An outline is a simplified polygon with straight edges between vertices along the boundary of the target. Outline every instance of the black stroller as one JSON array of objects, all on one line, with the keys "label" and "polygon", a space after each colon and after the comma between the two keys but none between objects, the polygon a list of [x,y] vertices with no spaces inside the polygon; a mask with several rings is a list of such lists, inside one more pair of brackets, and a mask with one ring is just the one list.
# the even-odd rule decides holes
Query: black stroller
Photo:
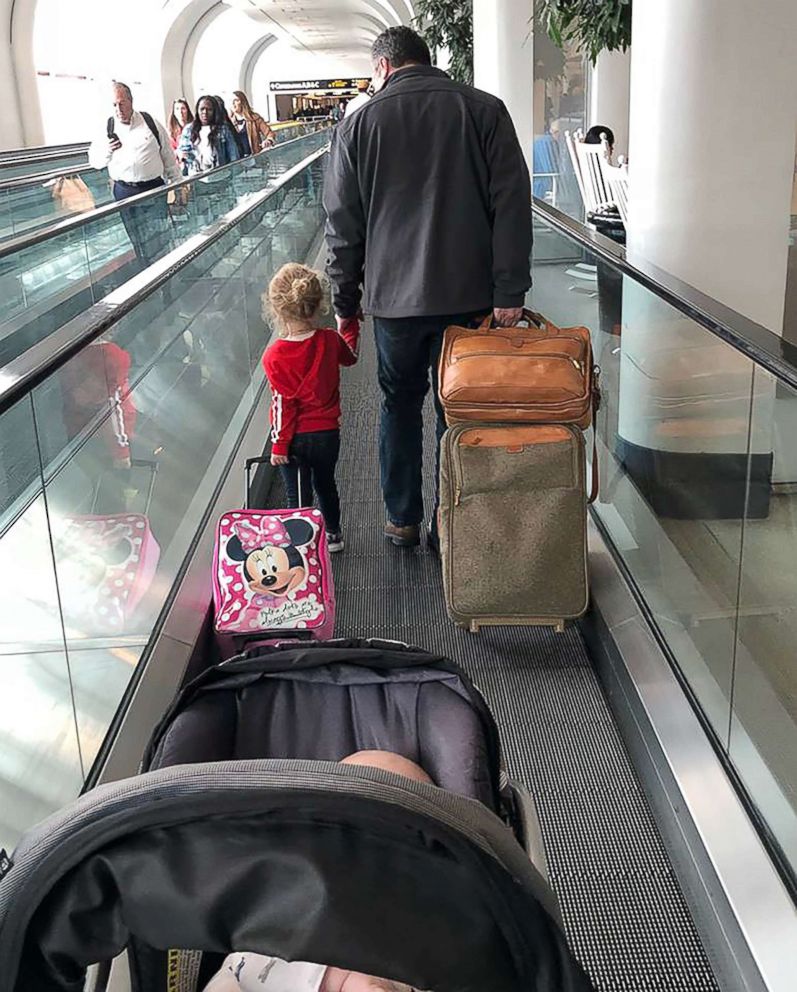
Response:
[{"label": "black stroller", "polygon": [[[501,775],[497,730],[484,701],[459,668],[442,658],[392,642],[341,640],[253,651],[205,672],[181,693],[152,738],[140,777],[95,790],[26,836],[0,886],[0,992],[83,992],[89,965],[110,961],[125,950],[132,992],[200,992],[230,951],[258,951],[291,961],[319,962],[410,984],[434,992],[587,992],[589,983],[567,949],[552,892],[528,855],[539,859],[536,822],[531,801]],[[396,752],[424,767],[440,789],[376,769],[337,764],[346,755],[366,748]]]}]

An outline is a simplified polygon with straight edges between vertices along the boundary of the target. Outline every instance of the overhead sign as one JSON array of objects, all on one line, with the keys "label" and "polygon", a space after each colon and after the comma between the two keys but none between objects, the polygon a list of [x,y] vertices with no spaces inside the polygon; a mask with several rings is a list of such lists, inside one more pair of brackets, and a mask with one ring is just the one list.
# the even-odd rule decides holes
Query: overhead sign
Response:
[{"label": "overhead sign", "polygon": [[357,89],[359,84],[367,84],[371,81],[367,78],[361,79],[323,79],[292,81],[271,81],[269,87],[271,92],[303,92],[321,90],[330,90],[337,91],[342,90]]}]

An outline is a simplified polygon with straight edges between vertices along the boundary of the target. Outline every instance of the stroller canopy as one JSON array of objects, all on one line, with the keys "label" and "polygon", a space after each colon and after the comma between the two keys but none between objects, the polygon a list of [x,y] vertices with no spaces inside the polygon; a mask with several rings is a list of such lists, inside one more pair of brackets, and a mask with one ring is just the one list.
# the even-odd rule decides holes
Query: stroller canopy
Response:
[{"label": "stroller canopy", "polygon": [[[202,989],[196,952],[258,951],[283,958],[335,965],[440,992],[580,992],[590,988],[555,922],[549,890],[501,820],[477,802],[382,771],[321,762],[272,760],[179,766],[96,789],[25,836],[0,887],[0,972],[3,992],[81,992],[88,964],[108,960],[128,946],[134,992]],[[196,953],[169,958],[172,974],[162,964],[169,949],[186,949]],[[182,960],[190,971],[176,975]]]},{"label": "stroller canopy", "polygon": [[396,752],[422,766],[438,786],[482,802],[495,812],[499,811],[500,748],[496,725],[484,700],[462,670],[446,658],[395,642],[341,638],[336,641],[253,649],[246,655],[206,670],[180,694],[159,725],[144,757],[143,770],[203,761],[274,758],[339,761],[355,751],[372,749]]}]

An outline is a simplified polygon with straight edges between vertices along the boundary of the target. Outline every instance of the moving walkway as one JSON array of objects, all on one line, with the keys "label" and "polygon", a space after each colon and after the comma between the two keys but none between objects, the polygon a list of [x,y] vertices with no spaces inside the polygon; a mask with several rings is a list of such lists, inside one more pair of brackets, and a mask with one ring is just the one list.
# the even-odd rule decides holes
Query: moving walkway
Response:
[{"label": "moving walkway", "polygon": [[[79,155],[68,149],[64,154],[58,148],[22,150],[0,154],[0,245],[8,239],[46,228],[75,213],[81,213],[113,202],[112,185],[105,170],[95,170],[88,164],[87,153],[88,145],[78,145]],[[275,129],[275,144],[281,144],[328,126],[327,122],[289,124]],[[18,162],[15,166],[3,164],[7,162]],[[19,171],[29,166],[29,171]]]},{"label": "moving walkway", "polygon": [[[681,411],[678,436],[696,436],[728,413],[726,380],[699,391],[722,349],[728,349],[728,374],[747,362],[751,376],[777,377],[784,386],[797,373],[730,327],[669,288],[660,288],[612,244],[537,206],[538,239],[559,242],[536,267],[532,305],[560,324],[581,320],[592,328],[609,388],[598,425],[603,491],[590,523],[593,607],[584,623],[559,636],[545,629],[489,629],[476,636],[454,627],[445,615],[437,561],[424,550],[396,550],[383,540],[376,446],[379,410],[373,343],[366,332],[361,362],[345,376],[342,455],[339,470],[347,550],[334,561],[340,635],[377,636],[417,643],[460,662],[483,690],[499,723],[509,773],[531,789],[538,807],[552,884],[559,897],[569,940],[599,989],[696,991],[789,988],[795,916],[783,843],[768,810],[716,739],[708,676],[686,652],[686,635],[705,649],[717,620],[717,577],[701,571],[700,527],[679,529],[653,511],[654,491],[616,440],[628,429],[622,404],[626,359],[657,382],[654,371],[606,318],[606,300],[570,292],[569,267],[611,263],[640,294],[651,293],[683,339],[689,333],[710,352],[702,366],[698,347],[649,401],[645,421],[650,426],[659,407]],[[320,259],[324,150],[321,146],[195,237],[49,336],[46,355],[27,352],[10,363],[0,390],[0,431],[35,453],[35,472],[26,481],[12,471],[1,480],[0,563],[4,668],[12,673],[4,692],[0,841],[9,847],[27,823],[71,799],[82,788],[134,773],[150,731],[181,682],[214,658],[209,628],[210,563],[215,519],[222,510],[242,502],[242,460],[264,448],[268,397],[259,362],[268,334],[259,303],[269,276],[286,260]],[[158,546],[158,562],[138,609],[113,630],[106,621],[115,596],[101,554],[82,562],[64,535],[97,516],[116,513],[148,526]],[[114,478],[104,444],[119,396],[86,402],[81,424],[64,419],[65,385],[80,382],[90,349],[113,343],[131,355],[130,395],[136,410],[131,467]],[[279,485],[266,473],[258,481],[263,498],[280,506]],[[665,600],[666,594],[692,607],[692,627]],[[719,620],[738,624],[738,600]],[[426,477],[426,501],[433,500],[433,478]],[[769,760],[759,728],[762,768]],[[151,463],[158,465],[150,499]]]},{"label": "moving walkway", "polygon": [[[143,267],[163,256],[173,245],[183,243],[217,215],[226,211],[238,200],[262,188],[328,139],[319,131],[286,142],[260,154],[121,202],[112,203],[0,245],[0,367],[47,337],[61,325],[122,284]],[[124,223],[130,211],[136,211],[147,246],[145,260],[137,257]]]}]

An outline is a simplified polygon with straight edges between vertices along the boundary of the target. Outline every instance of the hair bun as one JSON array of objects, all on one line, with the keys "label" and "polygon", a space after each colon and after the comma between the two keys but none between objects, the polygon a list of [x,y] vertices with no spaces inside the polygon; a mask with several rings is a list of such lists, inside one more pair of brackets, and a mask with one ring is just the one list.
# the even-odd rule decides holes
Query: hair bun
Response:
[{"label": "hair bun", "polygon": [[309,267],[296,263],[289,263],[282,266],[270,282],[268,293],[268,309],[277,322],[283,325],[288,321],[310,321],[321,311],[324,298],[325,286],[322,275]]}]

